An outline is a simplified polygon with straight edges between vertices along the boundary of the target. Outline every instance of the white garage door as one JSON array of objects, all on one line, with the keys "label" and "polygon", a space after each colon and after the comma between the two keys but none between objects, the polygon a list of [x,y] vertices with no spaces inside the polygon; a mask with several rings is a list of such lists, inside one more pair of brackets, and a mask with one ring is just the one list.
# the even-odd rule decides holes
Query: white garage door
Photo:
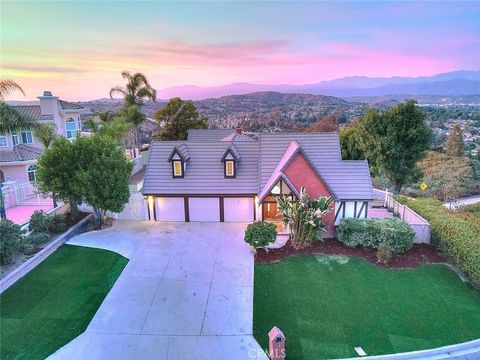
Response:
[{"label": "white garage door", "polygon": [[215,198],[189,198],[189,211],[190,221],[220,221],[220,216],[219,197]]},{"label": "white garage door", "polygon": [[[175,198],[177,197],[157,197],[156,200],[156,221],[185,221],[184,197]],[[153,213],[152,215],[151,215],[153,220]]]},{"label": "white garage door", "polygon": [[230,198],[224,197],[224,222],[233,221],[254,221],[254,206],[252,198]]}]

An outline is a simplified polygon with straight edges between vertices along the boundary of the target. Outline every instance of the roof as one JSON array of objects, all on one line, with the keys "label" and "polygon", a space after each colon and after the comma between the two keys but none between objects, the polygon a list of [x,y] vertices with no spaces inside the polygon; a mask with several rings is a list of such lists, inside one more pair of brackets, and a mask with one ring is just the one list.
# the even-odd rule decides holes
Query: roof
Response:
[{"label": "roof", "polygon": [[[188,132],[188,140],[184,142],[154,142],[151,151],[143,190],[145,194],[263,194],[270,183],[275,182],[283,175],[282,171],[288,162],[296,153],[301,152],[338,200],[369,200],[373,198],[373,194],[368,164],[366,161],[342,161],[338,133],[292,133],[260,134],[256,137],[257,141],[229,141],[227,148],[225,138],[233,133],[235,129],[195,129]],[[188,147],[189,158],[184,179],[172,179],[171,165],[167,162],[173,150],[182,145]],[[219,161],[232,147],[242,160],[238,165],[236,179],[224,179],[224,170]]]},{"label": "roof", "polygon": [[188,150],[188,149],[185,144],[182,143],[182,144],[175,146],[172,151],[168,159],[168,161],[171,161],[174,155],[174,154],[178,154],[180,156],[181,160],[185,162],[185,161],[189,160],[190,156]]},{"label": "roof", "polygon": [[222,163],[225,160],[226,156],[230,153],[235,161],[240,161],[240,155],[236,148],[234,144],[230,144],[225,151],[221,159]]},{"label": "roof", "polygon": [[54,120],[54,115],[52,114],[41,114],[41,110],[40,105],[14,105],[13,108],[18,111],[21,115],[29,117],[36,120],[45,121],[50,120]]},{"label": "roof", "polygon": [[326,132],[324,133],[292,133],[262,134],[259,136],[260,148],[261,153],[259,167],[260,174],[259,187],[259,193],[263,190],[267,182],[284,155],[287,149],[294,140],[297,143],[311,164],[332,191],[338,200],[369,200],[373,198],[371,181],[368,164],[365,160],[345,161],[341,159],[341,154],[338,134],[335,132]]},{"label": "roof", "polygon": [[38,158],[42,154],[43,150],[38,148],[23,144],[15,145],[12,150],[0,150],[0,163],[14,162],[34,160]]},{"label": "roof", "polygon": [[83,106],[70,102],[63,100],[58,99],[60,106],[63,110],[85,110],[85,108]]},{"label": "roof", "polygon": [[253,137],[246,134],[245,133],[239,134],[234,131],[234,132],[219,141],[228,141],[232,142],[243,141],[255,141],[255,139]]},{"label": "roof", "polygon": [[184,143],[180,141],[156,141],[152,143],[143,189],[143,194],[245,194],[252,195],[257,193],[258,183],[258,142],[243,142],[235,144],[236,149],[241,155],[242,161],[237,164],[237,177],[233,178],[224,178],[224,169],[220,162],[221,158],[225,151],[225,143],[219,141],[206,143],[202,141],[187,141],[190,158],[186,165],[184,178],[172,179],[172,170],[168,159],[173,149]]}]

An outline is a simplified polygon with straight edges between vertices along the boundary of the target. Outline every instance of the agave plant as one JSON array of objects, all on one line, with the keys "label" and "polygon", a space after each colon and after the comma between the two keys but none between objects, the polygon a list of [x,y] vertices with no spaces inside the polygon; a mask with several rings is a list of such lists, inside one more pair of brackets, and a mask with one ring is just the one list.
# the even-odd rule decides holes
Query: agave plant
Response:
[{"label": "agave plant", "polygon": [[303,186],[302,186],[300,193],[300,199],[296,202],[286,196],[276,197],[276,201],[279,209],[282,215],[283,221],[290,229],[290,236],[292,243],[295,248],[301,248],[312,245],[314,240],[321,240],[321,231],[325,231],[325,224],[321,221],[327,213],[331,211],[330,206],[334,202],[334,197],[320,197],[317,199],[311,199]]}]

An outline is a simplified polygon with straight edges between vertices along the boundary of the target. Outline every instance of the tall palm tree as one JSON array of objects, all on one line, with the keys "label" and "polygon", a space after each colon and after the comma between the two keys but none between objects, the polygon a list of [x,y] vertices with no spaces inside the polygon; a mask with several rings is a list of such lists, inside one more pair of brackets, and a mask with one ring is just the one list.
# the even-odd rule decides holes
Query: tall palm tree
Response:
[{"label": "tall palm tree", "polygon": [[24,91],[19,84],[14,81],[10,79],[3,79],[1,80],[0,81],[0,100],[4,100],[6,96],[16,91],[17,91],[21,92],[25,97],[25,93]]},{"label": "tall palm tree", "polygon": [[5,103],[1,102],[0,105],[0,132],[5,134],[9,132],[14,132],[29,129],[35,130],[39,125],[35,120],[27,116],[21,114],[13,107]]},{"label": "tall palm tree", "polygon": [[48,148],[53,141],[54,141],[57,136],[54,126],[49,124],[40,124],[34,131],[36,136],[42,143],[45,147],[46,148]]},{"label": "tall palm tree", "polygon": [[123,96],[126,106],[136,105],[141,106],[144,104],[144,99],[149,99],[156,102],[156,91],[150,84],[147,79],[145,75],[141,73],[136,73],[132,75],[129,71],[123,71],[121,74],[124,79],[128,81],[125,87],[118,86],[112,87],[109,94],[112,99],[114,94],[119,94]]}]

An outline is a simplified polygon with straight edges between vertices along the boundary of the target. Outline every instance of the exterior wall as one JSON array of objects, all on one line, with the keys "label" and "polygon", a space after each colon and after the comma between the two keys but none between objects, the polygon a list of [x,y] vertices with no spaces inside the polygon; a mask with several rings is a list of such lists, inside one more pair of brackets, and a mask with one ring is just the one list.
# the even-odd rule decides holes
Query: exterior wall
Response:
[{"label": "exterior wall", "polygon": [[36,162],[37,161],[33,161],[26,164],[16,165],[6,165],[8,166],[3,165],[1,166],[1,170],[3,171],[5,179],[6,182],[13,181],[19,181],[23,183],[27,183],[29,182],[28,177],[27,170],[30,165]]},{"label": "exterior wall", "polygon": [[[302,154],[297,154],[290,163],[285,170],[284,173],[298,192],[303,185],[311,198],[316,198],[323,196],[333,196],[325,184],[322,179],[318,177],[316,173],[307,161]],[[326,225],[326,231],[325,237],[332,237],[334,233],[335,202],[331,206],[331,211],[325,216],[323,220]]]},{"label": "exterior wall", "polygon": [[339,213],[337,214],[335,221],[335,225],[339,224],[341,219],[346,218],[366,218],[368,210],[368,202],[362,201],[343,201],[341,202],[337,202],[335,206],[335,214]]}]

